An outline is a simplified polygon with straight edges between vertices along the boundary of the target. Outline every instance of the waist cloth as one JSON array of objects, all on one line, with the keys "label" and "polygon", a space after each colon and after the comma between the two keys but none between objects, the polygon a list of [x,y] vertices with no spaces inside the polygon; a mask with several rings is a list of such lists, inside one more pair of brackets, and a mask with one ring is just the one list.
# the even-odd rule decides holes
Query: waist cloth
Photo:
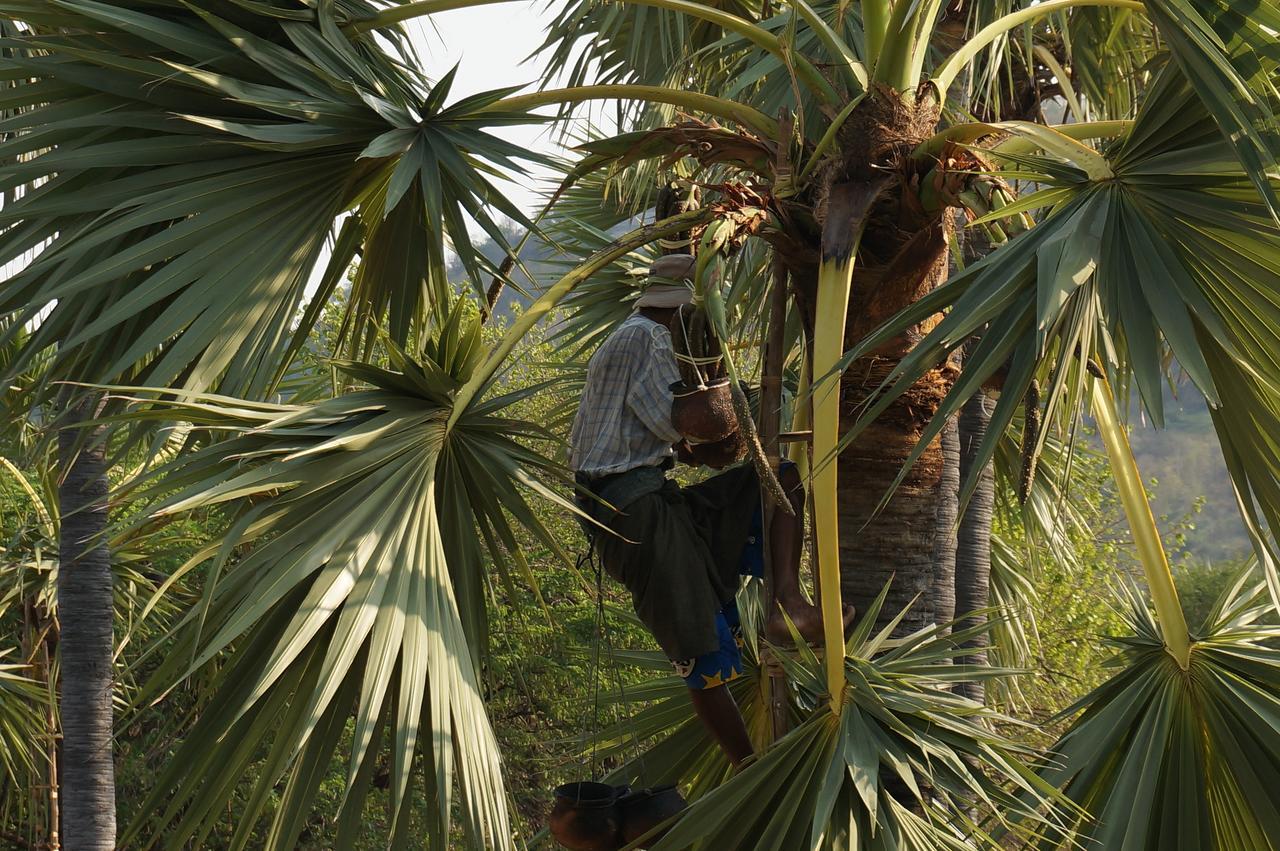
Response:
[{"label": "waist cloth", "polygon": [[665,653],[671,660],[687,660],[716,650],[721,645],[715,617],[725,605],[733,601],[740,583],[740,568],[761,500],[757,474],[750,464],[744,464],[687,487],[669,479],[663,467],[646,467],[595,479],[578,473],[578,506],[609,531],[585,524],[605,571],[629,590],[636,613]]}]

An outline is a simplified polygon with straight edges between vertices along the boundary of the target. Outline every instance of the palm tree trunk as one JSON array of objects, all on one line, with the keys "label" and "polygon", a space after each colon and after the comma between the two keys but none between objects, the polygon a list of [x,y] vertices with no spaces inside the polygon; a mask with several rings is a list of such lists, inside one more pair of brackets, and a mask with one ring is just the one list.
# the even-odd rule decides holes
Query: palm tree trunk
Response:
[{"label": "palm tree trunk", "polygon": [[935,621],[943,627],[944,634],[950,632],[949,624],[955,616],[956,602],[956,586],[957,522],[960,479],[960,458],[958,424],[953,416],[941,434],[942,466],[935,517],[934,578],[931,593]]},{"label": "palm tree trunk", "polygon": [[[879,618],[882,626],[904,609],[910,608],[896,631],[900,635],[934,623],[935,541],[940,486],[946,464],[940,439],[934,439],[884,502],[954,380],[955,366],[948,364],[929,372],[860,434],[839,457],[839,530],[842,588],[845,599],[864,611],[888,582],[891,586]],[[849,310],[850,341],[858,340],[885,320],[933,289],[947,275],[945,222],[937,221],[905,242],[888,268],[864,272]],[[853,426],[861,407],[877,394],[883,380],[929,328],[927,323],[853,364],[845,374],[842,390],[842,431]]]},{"label": "palm tree trunk", "polygon": [[[859,433],[839,455],[837,523],[842,597],[864,612],[887,585],[889,589],[879,617],[880,627],[907,609],[897,631],[899,635],[933,624],[937,506],[944,465],[941,443],[935,436],[910,468],[903,470],[955,378],[956,368],[950,362],[928,372]],[[946,279],[950,220],[944,211],[924,209],[918,188],[925,175],[915,172],[909,153],[936,128],[940,110],[925,90],[914,100],[878,88],[861,101],[837,134],[842,156],[828,186],[885,182],[868,214],[855,260],[843,343],[845,351]],[[939,319],[935,317],[911,328],[850,364],[842,377],[839,405],[841,433],[850,429],[879,394],[885,379]],[[838,209],[834,190],[817,199],[816,212],[823,224],[824,244]]]},{"label": "palm tree trunk", "polygon": [[[989,586],[991,563],[991,531],[995,493],[993,472],[989,463],[980,473],[960,521],[955,568],[955,597],[958,628],[962,629],[985,622],[986,616],[974,612],[989,606]],[[992,402],[985,392],[979,392],[966,403],[961,412],[959,420],[960,475],[964,481],[973,467],[976,453],[986,434],[990,419]],[[966,643],[973,651],[961,659],[962,664],[987,665],[986,636],[980,636]],[[985,696],[983,684],[979,682],[959,683],[958,692],[971,699],[982,702]]]},{"label": "palm tree trunk", "polygon": [[[67,851],[109,851],[115,847],[115,800],[112,738],[113,614],[110,558],[104,535],[108,514],[106,467],[103,447],[97,443],[98,430],[85,436],[87,441],[81,445],[81,430],[69,426],[59,433],[59,448],[64,476],[59,489],[61,531],[58,594],[61,662],[60,699],[63,734],[61,775],[62,839]],[[93,403],[81,403],[70,410],[72,424],[85,421],[94,411]]]}]

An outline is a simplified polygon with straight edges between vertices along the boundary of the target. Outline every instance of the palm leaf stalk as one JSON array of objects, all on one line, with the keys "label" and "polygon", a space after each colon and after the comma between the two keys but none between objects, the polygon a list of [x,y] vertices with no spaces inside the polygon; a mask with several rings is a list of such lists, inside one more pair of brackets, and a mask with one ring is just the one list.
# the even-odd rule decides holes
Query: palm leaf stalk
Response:
[{"label": "palm leaf stalk", "polygon": [[655,86],[627,85],[616,84],[552,89],[537,92],[510,96],[494,103],[491,109],[521,112],[548,105],[569,105],[588,100],[633,100],[674,105],[693,112],[699,112],[731,120],[771,138],[778,136],[778,123],[754,108],[734,101],[706,94]]},{"label": "palm leaf stalk", "polygon": [[1132,532],[1167,650],[1184,672],[1189,669],[1192,648],[1190,635],[1167,558],[1126,433],[1117,416],[1114,397],[1104,376],[1095,381],[1093,409],[1101,436],[1109,458],[1117,490]]},{"label": "palm leaf stalk", "polygon": [[[840,381],[820,381],[813,390],[813,468],[814,532],[817,539],[817,569],[822,592],[820,604],[823,613],[828,686],[833,712],[839,713],[843,697],[843,611],[839,564],[838,466],[834,456],[840,432]],[[844,332],[855,258],[871,206],[879,195],[880,184],[869,187],[841,186],[834,197],[823,237],[823,256],[818,279],[817,321],[814,327],[813,375],[827,378],[843,354]]]}]

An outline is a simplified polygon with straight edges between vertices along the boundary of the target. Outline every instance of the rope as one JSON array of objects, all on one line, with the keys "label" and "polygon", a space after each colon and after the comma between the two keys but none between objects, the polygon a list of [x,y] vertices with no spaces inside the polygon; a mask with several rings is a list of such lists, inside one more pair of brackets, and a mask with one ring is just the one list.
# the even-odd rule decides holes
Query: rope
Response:
[{"label": "rope", "polygon": [[[595,550],[594,538],[588,534],[588,549],[577,558],[576,566],[580,573],[585,565],[593,568],[596,585],[596,607],[594,628],[595,638],[591,667],[593,687],[593,726],[591,747],[589,753],[589,775],[592,781],[599,782],[601,771],[597,766],[601,728],[600,710],[601,678],[601,659],[602,646],[608,643],[610,663],[620,694],[621,703],[626,703],[626,688],[613,646],[609,640],[605,617],[602,563]],[[647,769],[642,748],[632,715],[628,714],[628,727],[633,748],[642,778],[647,776]]]},{"label": "rope", "polygon": [[[706,380],[700,365],[699,360],[705,362],[706,358],[700,359],[688,354],[683,354],[673,349],[673,353],[678,361],[682,360],[693,366],[694,372],[698,379],[699,387],[705,386]],[[683,306],[676,311],[680,324],[685,348],[689,350],[693,346],[686,321],[686,312]],[[679,394],[680,397],[691,393]]]},{"label": "rope", "polygon": [[676,360],[696,365],[712,364],[717,363],[722,359],[721,355],[713,356],[696,357],[691,355],[685,355],[678,352],[675,355]]},{"label": "rope", "polygon": [[595,546],[593,537],[588,535],[588,549],[578,557],[576,566],[580,574],[584,565],[590,566],[594,569],[596,582],[596,610],[593,630],[595,638],[591,666],[591,671],[593,694],[593,714],[592,739],[589,754],[589,776],[592,781],[598,782],[597,760],[601,727],[600,720],[600,656],[603,637],[604,607],[602,569],[599,559],[595,558]]}]

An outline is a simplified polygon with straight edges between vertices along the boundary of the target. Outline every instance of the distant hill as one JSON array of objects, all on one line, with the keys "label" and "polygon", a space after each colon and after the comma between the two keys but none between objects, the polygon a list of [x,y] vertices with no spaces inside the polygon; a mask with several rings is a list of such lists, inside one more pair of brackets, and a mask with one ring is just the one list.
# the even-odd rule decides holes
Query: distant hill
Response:
[{"label": "distant hill", "polygon": [[1188,534],[1188,552],[1199,559],[1213,561],[1236,558],[1248,552],[1250,544],[1238,512],[1233,492],[1203,396],[1189,382],[1179,386],[1177,398],[1167,389],[1165,397],[1165,428],[1157,429],[1138,418],[1134,404],[1132,443],[1141,474],[1148,481],[1156,479],[1154,511],[1175,521],[1193,512],[1198,498],[1204,497],[1203,509],[1193,518],[1194,530]]},{"label": "distant hill", "polygon": [[[519,253],[521,261],[540,284],[553,270],[549,261],[553,256],[553,250],[542,241],[532,240]],[[494,314],[500,318],[511,316],[513,305],[527,306],[532,299],[509,287],[503,291]],[[505,255],[493,240],[486,238],[476,238],[477,248],[482,255],[494,263],[499,263]],[[447,268],[450,280],[456,282],[468,280],[468,274],[455,255],[451,254]],[[517,244],[522,235],[521,227],[512,222],[506,222],[500,224],[511,245]],[[517,271],[512,274],[524,289],[536,298],[540,291],[526,281],[524,276]],[[486,278],[479,283],[486,292],[492,279]]]}]

